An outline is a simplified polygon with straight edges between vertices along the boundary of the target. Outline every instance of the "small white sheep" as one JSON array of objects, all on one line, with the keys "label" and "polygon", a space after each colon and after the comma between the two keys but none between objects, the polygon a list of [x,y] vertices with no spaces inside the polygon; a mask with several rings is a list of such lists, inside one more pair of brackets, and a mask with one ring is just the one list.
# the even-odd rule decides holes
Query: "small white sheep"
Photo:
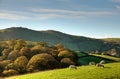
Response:
[{"label": "small white sheep", "polygon": [[103,67],[104,69],[104,65],[99,63],[97,63],[96,66],[99,67]]},{"label": "small white sheep", "polygon": [[101,63],[99,64],[105,64],[105,61],[103,60],[99,62]]},{"label": "small white sheep", "polygon": [[89,65],[95,65],[95,62],[89,62]]},{"label": "small white sheep", "polygon": [[78,68],[74,65],[70,65],[69,68],[72,69],[76,69]]}]

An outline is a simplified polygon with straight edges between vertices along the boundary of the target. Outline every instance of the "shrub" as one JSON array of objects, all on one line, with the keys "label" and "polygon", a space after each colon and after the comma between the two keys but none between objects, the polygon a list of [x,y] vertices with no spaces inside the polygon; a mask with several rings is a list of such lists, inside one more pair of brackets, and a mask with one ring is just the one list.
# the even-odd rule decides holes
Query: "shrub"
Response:
[{"label": "shrub", "polygon": [[18,57],[20,56],[19,51],[18,50],[14,50],[10,52],[8,56],[8,59],[13,60],[14,60]]},{"label": "shrub", "polygon": [[8,58],[7,57],[11,51],[11,49],[4,49],[2,52],[2,56],[4,56],[4,58]]},{"label": "shrub", "polygon": [[15,63],[9,63],[11,64],[6,65],[5,69],[7,70],[12,69],[17,70],[17,67],[13,64]]},{"label": "shrub", "polygon": [[2,73],[3,76],[7,76],[16,75],[18,74],[18,71],[11,69],[9,70],[4,70]]},{"label": "shrub", "polygon": [[25,56],[29,59],[31,56],[31,50],[29,48],[25,47],[23,47],[20,51],[20,55],[23,56]]},{"label": "shrub", "polygon": [[48,53],[48,48],[46,47],[44,47],[40,45],[35,45],[32,49],[31,47],[31,51],[35,54],[41,53],[45,52]]},{"label": "shrub", "polygon": [[0,56],[0,61],[3,61],[4,59],[4,57],[2,56]]},{"label": "shrub", "polygon": [[19,69],[17,69],[20,73],[24,73],[25,72],[27,63],[28,63],[28,58],[27,60],[26,56],[22,56],[18,57],[14,62],[14,65]]},{"label": "shrub", "polygon": [[11,60],[5,60],[1,62],[0,63],[0,72],[2,72],[8,64],[12,62]]},{"label": "shrub", "polygon": [[49,53],[56,58],[58,57],[59,52],[56,48],[52,47],[49,48]]},{"label": "shrub", "polygon": [[45,53],[42,54],[39,54],[35,55],[30,59],[28,64],[27,67],[28,69],[26,70],[35,70],[36,69],[41,70],[53,68],[57,68],[58,66],[57,67],[58,63],[54,58],[54,57],[49,54]]},{"label": "shrub", "polygon": [[66,67],[70,65],[75,65],[76,63],[69,58],[63,58],[62,60],[61,58],[62,67]]},{"label": "shrub", "polygon": [[63,50],[65,51],[61,51],[58,55],[58,56],[60,59],[65,58],[69,58],[73,59],[74,58],[74,54],[68,50]]},{"label": "shrub", "polygon": [[22,39],[18,39],[14,47],[15,50],[19,50],[23,47],[26,47],[27,43],[23,40]]},{"label": "shrub", "polygon": [[65,50],[64,45],[62,44],[56,44],[55,46],[58,50],[59,52]]},{"label": "shrub", "polygon": [[5,60],[1,62],[0,63],[0,67],[4,69],[5,67],[6,66],[11,63],[13,62],[10,60]]},{"label": "shrub", "polygon": [[16,45],[16,40],[9,40],[8,39],[7,44],[10,49],[14,49],[15,43]]}]

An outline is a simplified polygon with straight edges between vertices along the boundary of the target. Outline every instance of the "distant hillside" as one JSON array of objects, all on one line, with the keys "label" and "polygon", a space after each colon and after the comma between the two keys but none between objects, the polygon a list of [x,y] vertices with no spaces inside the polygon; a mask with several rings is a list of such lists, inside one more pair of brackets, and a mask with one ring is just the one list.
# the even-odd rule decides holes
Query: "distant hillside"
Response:
[{"label": "distant hillside", "polygon": [[107,42],[105,38],[105,40],[89,38],[81,36],[75,36],[67,34],[52,30],[42,31],[37,31],[25,28],[19,27],[11,27],[13,28],[9,28],[0,30],[0,39],[1,41],[5,40],[14,39],[23,39],[29,41],[34,41],[34,42],[38,41],[42,41],[47,42],[51,45],[58,44],[56,43],[61,43],[65,45],[65,47],[69,48],[73,50],[78,50],[88,52],[98,50],[102,51],[106,51],[112,48],[115,48],[119,50],[120,48],[117,47],[120,47],[120,43],[117,42],[117,43],[112,42],[108,41]]},{"label": "distant hillside", "polygon": [[104,41],[108,42],[117,43],[115,44],[120,44],[120,38],[107,38],[103,39]]}]

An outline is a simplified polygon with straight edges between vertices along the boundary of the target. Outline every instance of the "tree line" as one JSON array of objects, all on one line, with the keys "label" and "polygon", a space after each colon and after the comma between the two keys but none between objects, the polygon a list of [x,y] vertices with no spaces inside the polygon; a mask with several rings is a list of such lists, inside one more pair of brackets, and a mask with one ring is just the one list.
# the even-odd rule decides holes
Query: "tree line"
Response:
[{"label": "tree line", "polygon": [[36,42],[36,43],[32,45],[28,44],[25,40],[19,39],[15,40],[11,40],[5,41],[0,43],[0,74],[1,74],[0,76],[8,76],[22,74],[34,72],[51,69],[62,68],[66,67],[70,65],[75,65],[79,64],[77,62],[78,57],[77,56],[74,52],[70,50],[65,48],[64,45],[60,44],[57,44],[53,46],[49,46],[46,42]]}]

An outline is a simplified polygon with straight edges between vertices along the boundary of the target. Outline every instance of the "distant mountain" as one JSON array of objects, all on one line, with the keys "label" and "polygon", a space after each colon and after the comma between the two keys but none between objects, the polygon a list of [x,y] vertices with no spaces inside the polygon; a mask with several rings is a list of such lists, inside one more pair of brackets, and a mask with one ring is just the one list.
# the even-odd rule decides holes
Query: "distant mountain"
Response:
[{"label": "distant mountain", "polygon": [[98,50],[102,51],[106,51],[110,49],[115,48],[118,50],[120,50],[120,39],[117,39],[116,37],[116,41],[114,38],[114,42],[112,42],[113,40],[113,38],[109,39],[97,39],[80,36],[77,36],[71,35],[56,31],[52,30],[42,31],[37,31],[26,28],[20,27],[11,27],[13,28],[9,28],[0,30],[0,39],[1,41],[5,40],[14,39],[23,39],[27,41],[42,41],[47,42],[51,45],[53,45],[59,43],[64,44],[66,48],[69,48],[73,50],[78,50],[88,52]]}]

